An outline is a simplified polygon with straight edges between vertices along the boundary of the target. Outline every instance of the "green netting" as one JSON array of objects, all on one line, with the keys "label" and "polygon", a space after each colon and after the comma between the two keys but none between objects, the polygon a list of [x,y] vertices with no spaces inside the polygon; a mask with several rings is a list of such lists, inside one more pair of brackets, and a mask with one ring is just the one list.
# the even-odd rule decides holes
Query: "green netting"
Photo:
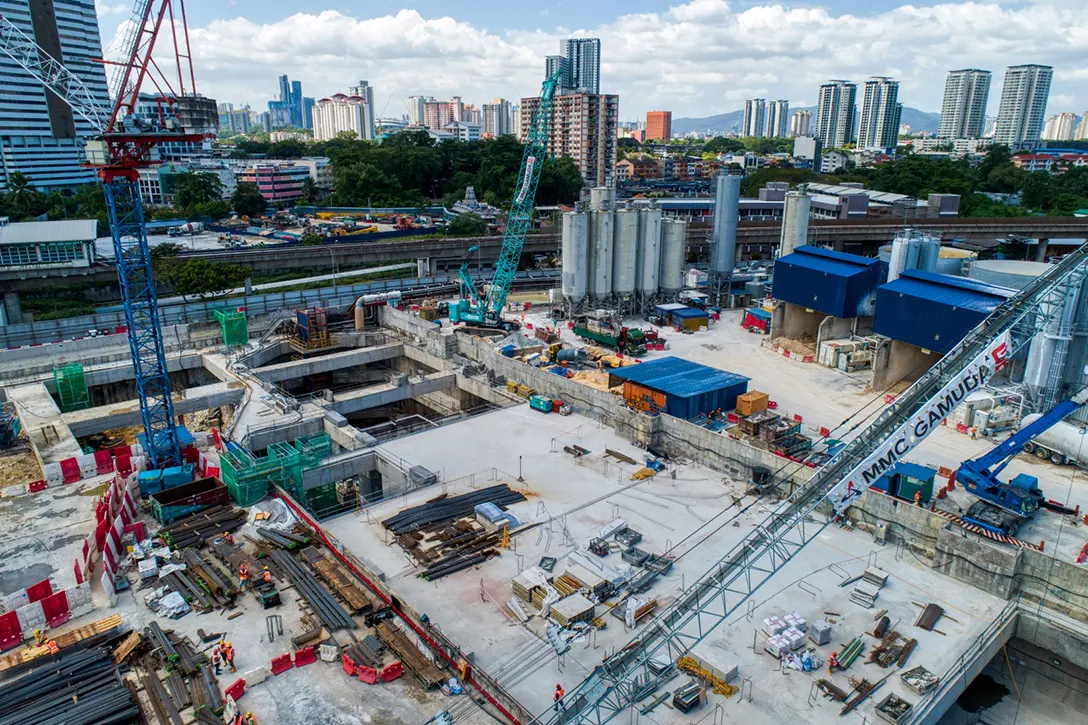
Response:
[{"label": "green netting", "polygon": [[277,484],[284,488],[295,500],[302,501],[304,496],[303,477],[303,467],[299,451],[289,443],[285,442],[271,444],[268,448],[268,457],[278,461],[281,469],[281,481]]},{"label": "green netting", "polygon": [[322,432],[299,438],[295,442],[295,447],[301,455],[302,469],[309,470],[318,467],[324,459],[332,455],[332,441],[328,433]]},{"label": "green netting", "polygon": [[85,377],[83,365],[78,362],[53,369],[54,382],[59,402],[59,407],[62,412],[69,412],[90,407],[89,393]]},{"label": "green netting", "polygon": [[267,494],[270,484],[281,484],[283,475],[279,460],[275,458],[257,458],[244,449],[229,449],[222,452],[220,457],[222,478],[235,502],[240,506],[249,506],[257,502]]},{"label": "green netting", "polygon": [[227,345],[245,345],[248,341],[248,321],[244,312],[224,309],[214,311],[215,318],[219,321],[222,330],[223,342]]}]

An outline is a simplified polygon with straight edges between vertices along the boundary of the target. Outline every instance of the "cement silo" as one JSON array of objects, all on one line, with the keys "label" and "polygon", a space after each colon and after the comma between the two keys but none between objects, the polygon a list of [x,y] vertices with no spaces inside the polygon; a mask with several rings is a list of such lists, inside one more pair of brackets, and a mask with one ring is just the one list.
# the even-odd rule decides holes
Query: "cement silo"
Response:
[{"label": "cement silo", "polygon": [[631,299],[636,289],[637,253],[639,238],[639,211],[626,208],[615,212],[614,218],[612,282],[612,291],[619,300]]},{"label": "cement silo", "polygon": [[686,258],[686,247],[687,223],[680,220],[674,219],[663,219],[662,224],[662,256],[660,272],[660,287],[663,294],[669,297],[675,297],[683,285],[684,269]]},{"label": "cement silo", "polygon": [[588,240],[589,236],[589,216],[584,212],[569,212],[562,215],[562,293],[568,305],[576,306],[585,299],[587,292],[587,276],[589,268]]},{"label": "cement silo", "polygon": [[590,211],[589,216],[589,245],[588,294],[592,301],[601,302],[610,297],[612,291],[613,237],[614,211]]},{"label": "cement silo", "polygon": [[807,236],[811,206],[811,197],[803,190],[788,192],[785,197],[784,212],[781,230],[778,256],[782,257],[793,252],[798,247],[807,244]]},{"label": "cement silo", "polygon": [[728,174],[719,174],[716,178],[715,209],[712,237],[713,245],[711,252],[711,275],[721,280],[728,280],[734,271],[735,261],[737,228],[739,216],[739,205],[741,177]]},{"label": "cement silo", "polygon": [[591,211],[611,210],[613,208],[615,199],[615,190],[610,187],[592,187],[590,191],[589,207]]},{"label": "cement silo", "polygon": [[[977,254],[970,251],[944,246],[940,246],[935,271],[936,273],[954,276],[966,276],[966,267],[977,258]],[[891,260],[892,245],[888,244],[880,247],[878,251],[878,259],[890,264]]]},{"label": "cement silo", "polygon": [[661,253],[662,227],[662,213],[651,200],[651,207],[641,210],[640,217],[638,259],[638,276],[637,286],[639,294],[644,303],[652,299],[657,293],[659,286],[659,277]]}]

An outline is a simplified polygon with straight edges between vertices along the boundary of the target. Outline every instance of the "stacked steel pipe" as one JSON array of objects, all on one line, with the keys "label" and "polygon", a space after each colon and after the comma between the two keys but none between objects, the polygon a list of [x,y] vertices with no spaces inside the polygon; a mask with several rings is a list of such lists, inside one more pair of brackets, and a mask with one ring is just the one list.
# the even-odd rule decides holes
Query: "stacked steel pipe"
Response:
[{"label": "stacked steel pipe", "polygon": [[304,567],[286,551],[276,550],[271,553],[271,558],[287,576],[306,600],[315,614],[330,630],[347,629],[354,629],[356,625],[353,619],[332,595],[316,578],[313,574]]},{"label": "stacked steel pipe", "polygon": [[490,502],[502,507],[527,500],[524,495],[511,489],[505,484],[501,484],[458,496],[439,498],[401,512],[383,521],[382,526],[396,534],[400,534],[421,529],[435,524],[453,521],[466,516],[473,516],[477,505]]},{"label": "stacked steel pipe", "polygon": [[182,519],[160,530],[160,534],[173,546],[180,549],[199,545],[207,539],[222,535],[226,531],[236,530],[246,523],[248,516],[246,511],[228,506],[217,506]]}]

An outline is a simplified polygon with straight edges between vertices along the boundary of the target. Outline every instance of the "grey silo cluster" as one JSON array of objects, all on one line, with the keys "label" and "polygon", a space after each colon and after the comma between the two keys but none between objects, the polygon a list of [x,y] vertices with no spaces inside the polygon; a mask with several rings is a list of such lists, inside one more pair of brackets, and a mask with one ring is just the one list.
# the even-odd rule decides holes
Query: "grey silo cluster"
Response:
[{"label": "grey silo cluster", "polygon": [[728,295],[728,282],[734,273],[735,263],[737,228],[739,219],[739,206],[741,177],[728,174],[719,174],[716,178],[715,199],[711,251],[711,280],[710,287],[717,298],[723,287]]},{"label": "grey silo cluster", "polygon": [[608,307],[629,313],[641,312],[653,301],[677,294],[681,288],[686,254],[686,223],[662,218],[662,211],[652,202],[648,208],[635,209],[628,202],[617,208],[614,190],[605,186],[590,189],[588,211],[580,206],[562,216],[562,293],[566,304],[572,312],[589,307]]},{"label": "grey silo cluster", "polygon": [[937,272],[941,246],[939,237],[913,229],[908,228],[896,233],[891,248],[889,263],[888,283],[894,281],[905,271],[915,269],[933,273]]}]

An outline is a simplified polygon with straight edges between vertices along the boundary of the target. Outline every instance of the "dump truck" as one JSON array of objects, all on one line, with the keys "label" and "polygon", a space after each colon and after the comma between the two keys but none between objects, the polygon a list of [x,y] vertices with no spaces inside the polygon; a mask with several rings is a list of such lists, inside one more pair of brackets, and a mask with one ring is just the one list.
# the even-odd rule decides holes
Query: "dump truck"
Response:
[{"label": "dump truck", "polygon": [[576,318],[573,330],[575,335],[582,339],[591,341],[629,355],[641,355],[646,353],[646,337],[640,329],[624,327],[614,320],[600,319],[589,316]]}]

